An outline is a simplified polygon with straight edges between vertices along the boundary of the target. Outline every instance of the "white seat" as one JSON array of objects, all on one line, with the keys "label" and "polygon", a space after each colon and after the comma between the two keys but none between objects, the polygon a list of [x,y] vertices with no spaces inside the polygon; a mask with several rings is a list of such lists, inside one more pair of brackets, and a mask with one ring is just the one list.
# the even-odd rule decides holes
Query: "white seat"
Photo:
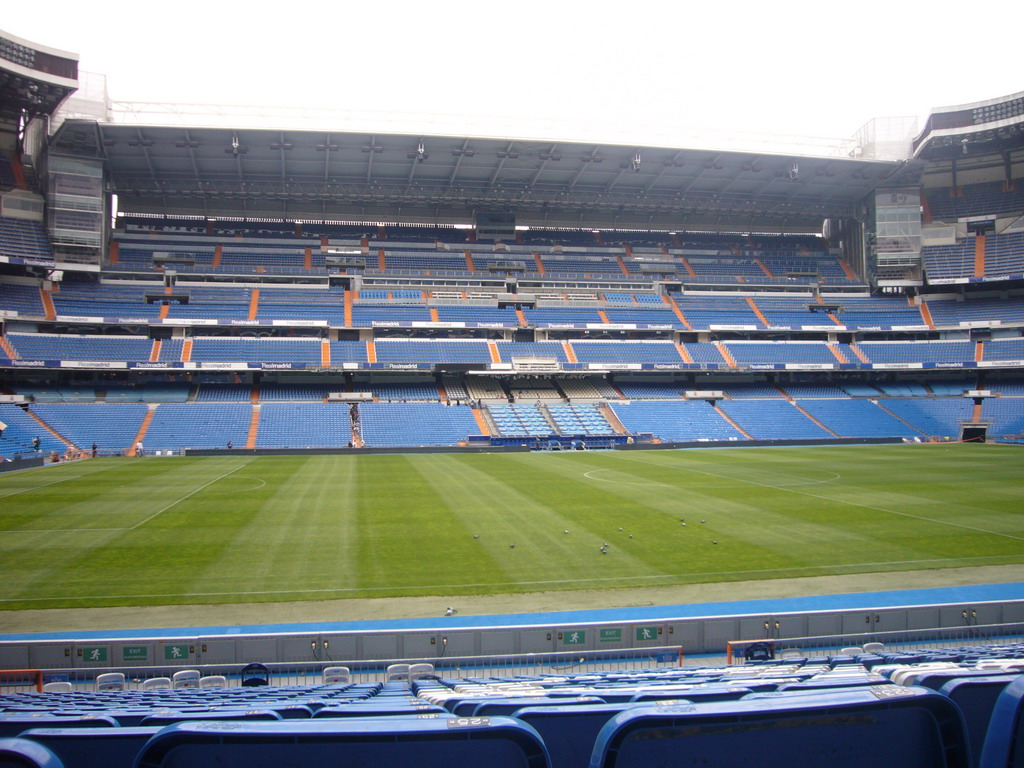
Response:
[{"label": "white seat", "polygon": [[845,656],[855,656],[860,654],[863,652],[861,647],[845,647],[840,650],[838,655]]},{"label": "white seat", "polygon": [[863,644],[863,651],[866,653],[877,654],[883,652],[885,649],[885,645],[880,642],[871,642]]},{"label": "white seat", "polygon": [[171,689],[172,685],[171,679],[168,677],[157,677],[144,680],[141,686],[142,690],[156,690]]},{"label": "white seat", "polygon": [[51,682],[44,684],[42,691],[45,693],[65,693],[70,692],[74,689],[72,683],[64,681],[57,681],[55,682]]},{"label": "white seat", "polygon": [[350,682],[350,668],[343,666],[326,667],[323,671],[323,684],[337,684]]},{"label": "white seat", "polygon": [[411,681],[434,675],[435,669],[433,664],[427,663],[417,663],[409,666],[408,675],[408,679]]},{"label": "white seat", "polygon": [[389,665],[386,670],[386,680],[391,681],[395,680],[402,681],[407,681],[409,678],[409,673],[410,665],[402,663]]},{"label": "white seat", "polygon": [[177,689],[198,688],[201,675],[198,670],[181,670],[172,674],[172,688]]},{"label": "white seat", "polygon": [[96,679],[96,691],[123,691],[125,688],[125,674],[117,672],[98,675]]},{"label": "white seat", "polygon": [[201,689],[216,688],[222,688],[227,687],[227,682],[226,677],[219,675],[212,675],[210,676],[204,676],[199,679],[199,686]]}]

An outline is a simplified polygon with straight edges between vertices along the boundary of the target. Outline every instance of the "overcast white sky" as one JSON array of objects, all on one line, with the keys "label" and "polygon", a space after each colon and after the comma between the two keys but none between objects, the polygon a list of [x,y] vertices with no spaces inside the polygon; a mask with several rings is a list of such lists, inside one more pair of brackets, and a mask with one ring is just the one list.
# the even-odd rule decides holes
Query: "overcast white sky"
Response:
[{"label": "overcast white sky", "polygon": [[209,1],[145,2],[47,0],[6,5],[0,28],[27,40],[80,54],[80,70],[106,74],[113,100],[322,107],[404,115],[390,130],[463,133],[572,139],[602,129],[640,143],[653,134],[686,147],[688,134],[730,132],[846,138],[872,117],[915,115],[923,120],[931,108],[984,100],[1024,90],[1019,42],[998,33],[1020,25],[1018,0],[967,3],[934,2],[698,2],[683,0],[607,2],[444,0],[413,2]]}]

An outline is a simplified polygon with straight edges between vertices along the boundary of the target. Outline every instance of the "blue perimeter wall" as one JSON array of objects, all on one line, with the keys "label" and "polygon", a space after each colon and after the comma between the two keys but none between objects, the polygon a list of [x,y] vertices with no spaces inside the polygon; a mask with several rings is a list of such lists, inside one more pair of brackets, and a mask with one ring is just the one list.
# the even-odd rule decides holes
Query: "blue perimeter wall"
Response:
[{"label": "blue perimeter wall", "polygon": [[781,598],[723,602],[538,613],[437,617],[409,619],[229,626],[183,627],[148,629],[6,634],[0,635],[1,641],[46,640],[82,640],[152,638],[190,636],[269,634],[283,633],[374,632],[408,630],[434,630],[523,626],[566,625],[759,615],[774,615],[799,612],[862,610],[949,604],[998,602],[1024,599],[1024,582],[1009,583]]}]

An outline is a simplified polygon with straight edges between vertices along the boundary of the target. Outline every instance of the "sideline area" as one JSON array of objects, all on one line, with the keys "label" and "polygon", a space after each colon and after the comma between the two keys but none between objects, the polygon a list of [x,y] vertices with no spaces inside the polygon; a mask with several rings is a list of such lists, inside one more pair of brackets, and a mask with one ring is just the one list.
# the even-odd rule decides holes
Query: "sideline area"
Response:
[{"label": "sideline area", "polygon": [[[802,611],[879,608],[954,603],[978,603],[1024,599],[1024,565],[999,566],[692,585],[638,589],[548,592],[511,595],[362,599],[309,602],[38,610],[0,612],[0,641],[161,637],[296,632],[388,631],[501,626],[518,626],[768,614]],[[448,605],[458,609],[455,616],[443,616]]]}]

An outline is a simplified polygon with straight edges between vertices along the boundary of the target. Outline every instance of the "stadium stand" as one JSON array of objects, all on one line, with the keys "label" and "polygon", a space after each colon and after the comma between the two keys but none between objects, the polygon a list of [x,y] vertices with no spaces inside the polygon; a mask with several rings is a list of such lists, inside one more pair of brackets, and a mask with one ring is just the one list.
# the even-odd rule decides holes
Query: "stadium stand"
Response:
[{"label": "stadium stand", "polygon": [[889,651],[881,643],[830,653],[750,660],[738,665],[703,664],[589,672],[467,677],[440,675],[410,681],[316,682],[282,685],[272,677],[268,685],[155,690],[140,682],[124,690],[102,691],[78,684],[60,693],[6,692],[0,695],[0,747],[23,754],[50,755],[70,766],[167,765],[170,759],[196,764],[276,765],[296,759],[324,762],[325,755],[432,766],[467,760],[475,764],[578,768],[589,765],[640,765],[687,759],[711,764],[728,763],[738,755],[755,766],[764,752],[800,765],[1006,766],[1021,727],[1021,646],[1011,642]]}]

